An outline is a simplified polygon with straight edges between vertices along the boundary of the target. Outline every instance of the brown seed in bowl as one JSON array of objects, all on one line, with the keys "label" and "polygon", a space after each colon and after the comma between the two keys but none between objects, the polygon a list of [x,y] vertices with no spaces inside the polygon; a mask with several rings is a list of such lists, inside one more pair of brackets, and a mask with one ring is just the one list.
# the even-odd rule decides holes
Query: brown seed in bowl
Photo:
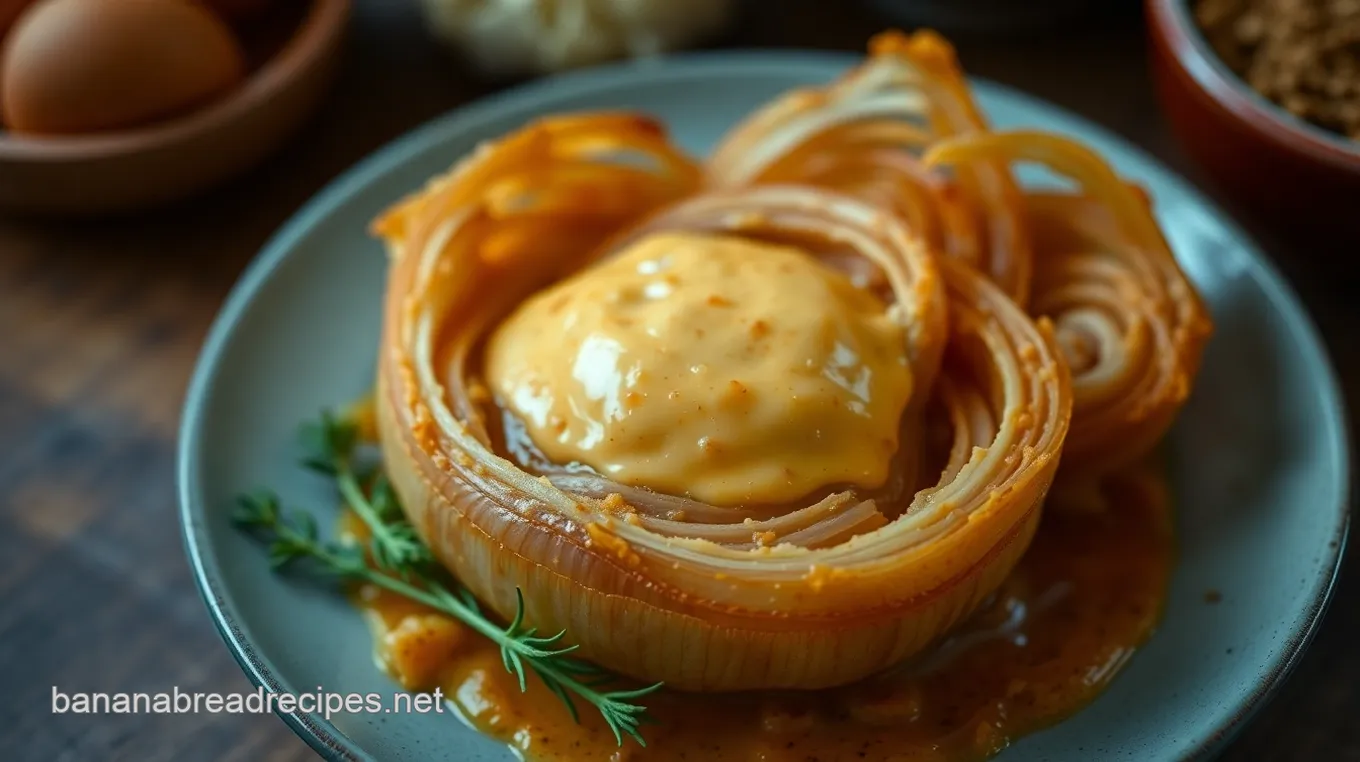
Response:
[{"label": "brown seed in bowl", "polygon": [[1353,139],[1360,139],[1360,0],[1197,0],[1194,10],[1195,21],[1221,60],[1255,90],[1299,118]]}]

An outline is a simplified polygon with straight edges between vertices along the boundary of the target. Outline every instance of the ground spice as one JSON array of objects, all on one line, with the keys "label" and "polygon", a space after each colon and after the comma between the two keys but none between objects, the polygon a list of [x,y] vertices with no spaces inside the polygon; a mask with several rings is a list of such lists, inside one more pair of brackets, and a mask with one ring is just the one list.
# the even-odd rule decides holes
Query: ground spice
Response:
[{"label": "ground spice", "polygon": [[1194,19],[1222,61],[1255,90],[1301,119],[1355,140],[1360,140],[1360,0],[1195,0]]}]

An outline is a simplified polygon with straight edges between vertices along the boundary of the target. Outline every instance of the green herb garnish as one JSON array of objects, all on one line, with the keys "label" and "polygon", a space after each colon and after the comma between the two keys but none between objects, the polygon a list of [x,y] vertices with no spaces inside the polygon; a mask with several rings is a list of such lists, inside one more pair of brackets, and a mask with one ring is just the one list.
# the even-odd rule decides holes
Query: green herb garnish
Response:
[{"label": "green herb garnish", "polygon": [[320,539],[315,519],[309,512],[284,509],[275,493],[263,491],[238,496],[233,522],[266,542],[271,566],[280,571],[296,562],[309,561],[315,569],[343,579],[370,583],[454,617],[499,646],[505,668],[517,677],[522,692],[526,689],[526,673],[532,672],[564,703],[574,720],[580,721],[573,696],[595,706],[621,745],[625,734],[645,746],[638,725],[650,721],[644,706],[632,702],[662,687],[660,683],[635,690],[605,690],[619,678],[590,662],[569,655],[578,647],[561,645],[566,631],[540,637],[534,627],[525,627],[523,593],[517,589],[517,612],[508,626],[502,627],[484,613],[472,593],[443,571],[405,518],[388,480],[378,467],[361,463],[358,430],[353,420],[323,413],[320,421],[303,427],[302,438],[307,451],[303,464],[333,478],[343,499],[370,529],[369,562],[361,550]]}]

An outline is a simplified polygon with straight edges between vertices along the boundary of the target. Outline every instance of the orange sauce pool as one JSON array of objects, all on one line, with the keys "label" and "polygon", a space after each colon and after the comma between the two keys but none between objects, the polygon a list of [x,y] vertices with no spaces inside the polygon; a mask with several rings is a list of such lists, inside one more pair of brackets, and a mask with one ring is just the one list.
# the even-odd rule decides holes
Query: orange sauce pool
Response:
[{"label": "orange sauce pool", "polygon": [[1052,499],[1031,548],[989,604],[932,650],[890,672],[847,687],[827,691],[702,695],[662,691],[643,700],[657,724],[643,726],[646,749],[627,739],[621,748],[590,706],[580,706],[581,724],[574,724],[558,699],[531,678],[527,693],[521,694],[516,679],[504,670],[497,648],[460,624],[375,588],[361,588],[354,597],[374,631],[379,662],[408,688],[429,690],[437,685],[469,724],[503,741],[530,762],[595,761],[658,761],[827,762],[888,759],[897,762],[964,762],[990,758],[1019,737],[1069,717],[1097,696],[1158,624],[1174,556],[1170,506],[1161,470],[1144,466],[1106,480],[1102,487],[1106,503],[1102,510],[1065,509]]}]

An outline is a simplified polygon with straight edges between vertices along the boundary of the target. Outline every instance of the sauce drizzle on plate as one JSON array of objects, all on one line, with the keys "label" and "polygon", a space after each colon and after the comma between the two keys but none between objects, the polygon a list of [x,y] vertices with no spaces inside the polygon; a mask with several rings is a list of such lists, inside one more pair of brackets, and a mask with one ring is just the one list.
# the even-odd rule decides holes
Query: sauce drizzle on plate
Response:
[{"label": "sauce drizzle on plate", "polygon": [[[531,679],[524,694],[491,643],[417,604],[371,588],[359,588],[354,597],[373,629],[379,662],[410,690],[439,688],[470,725],[507,743],[519,756],[532,762],[564,762],[571,760],[830,762],[870,759],[898,762],[968,762],[992,757],[1021,736],[1067,718],[1095,699],[1154,630],[1161,614],[1174,561],[1171,506],[1161,465],[1141,464],[1105,479],[1101,508],[1051,495],[1040,528],[1027,554],[987,605],[933,649],[889,672],[846,687],[826,691],[697,695],[663,691],[647,698],[648,708],[659,724],[646,727],[647,748],[617,743],[596,714],[584,710],[578,726],[542,684]],[[359,524],[346,520],[345,530],[355,533]]]}]

